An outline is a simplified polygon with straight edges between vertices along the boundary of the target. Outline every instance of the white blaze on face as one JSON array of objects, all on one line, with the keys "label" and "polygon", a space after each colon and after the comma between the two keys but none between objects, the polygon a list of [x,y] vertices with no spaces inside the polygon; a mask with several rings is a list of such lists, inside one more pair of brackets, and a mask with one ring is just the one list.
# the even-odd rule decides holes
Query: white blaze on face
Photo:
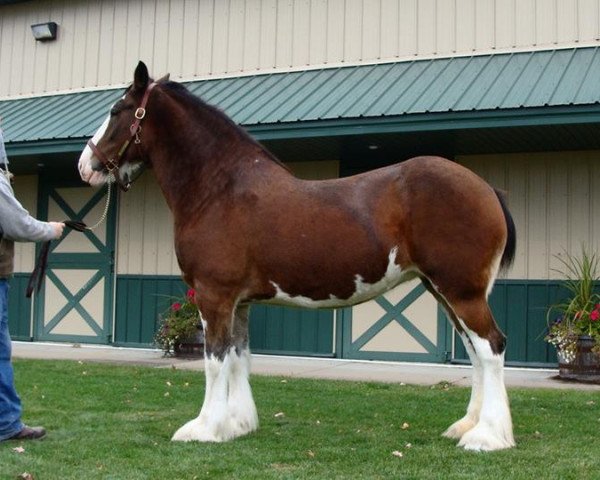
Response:
[{"label": "white blaze on face", "polygon": [[[104,172],[96,171],[92,167],[99,164],[100,160],[95,157],[90,147],[86,143],[86,145],[79,159],[78,167],[82,180],[94,186],[105,184],[107,176]],[[92,141],[97,145],[106,131],[110,118],[108,115],[104,122],[96,132],[92,138]]]}]

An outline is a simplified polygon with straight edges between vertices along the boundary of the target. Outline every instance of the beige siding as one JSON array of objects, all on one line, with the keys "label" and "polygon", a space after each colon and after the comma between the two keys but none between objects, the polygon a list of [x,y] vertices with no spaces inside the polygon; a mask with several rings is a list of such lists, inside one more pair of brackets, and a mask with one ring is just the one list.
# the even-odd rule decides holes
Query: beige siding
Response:
[{"label": "beige siding", "polygon": [[[33,216],[37,216],[37,191],[38,179],[37,175],[29,175],[25,176],[17,176],[14,185],[15,196],[21,203]],[[15,245],[15,272],[22,273],[29,273],[34,269],[35,247],[35,243],[25,243],[17,242]]]},{"label": "beige siding", "polygon": [[[43,0],[0,6],[0,64],[12,66],[0,70],[0,98],[129,83],[137,59],[143,59],[157,76],[169,72],[176,80],[337,65],[402,60],[424,57],[463,55],[499,51],[597,44],[600,37],[600,0],[237,0],[98,0]],[[60,24],[57,42],[35,43],[30,31],[30,24],[51,20]]]},{"label": "beige siding", "polygon": [[119,216],[117,234],[117,274],[172,275],[179,275],[180,271],[177,264],[173,244],[173,219],[162,194],[154,177],[151,172],[145,172],[136,182],[128,193],[120,193],[119,200]]},{"label": "beige siding", "polygon": [[560,276],[553,270],[561,267],[556,256],[566,253],[577,254],[583,244],[597,250],[600,246],[600,192],[595,187],[600,180],[598,165],[600,161],[600,151],[582,152],[569,152],[472,156],[459,157],[458,161],[476,172],[496,187],[507,191],[509,205],[516,224],[518,237],[516,262],[506,277],[525,279],[548,279]]}]

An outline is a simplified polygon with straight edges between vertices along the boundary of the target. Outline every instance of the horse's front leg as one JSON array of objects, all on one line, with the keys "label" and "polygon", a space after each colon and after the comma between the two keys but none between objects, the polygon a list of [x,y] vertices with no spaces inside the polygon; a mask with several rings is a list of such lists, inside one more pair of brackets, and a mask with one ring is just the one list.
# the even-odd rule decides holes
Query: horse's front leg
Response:
[{"label": "horse's front leg", "polygon": [[231,373],[229,380],[228,410],[231,417],[231,426],[235,437],[240,436],[258,429],[258,416],[249,381],[251,355],[249,350],[248,321],[249,307],[245,306],[237,308],[234,319],[233,332],[235,352],[231,357]]},{"label": "horse's front leg", "polygon": [[232,309],[213,310],[202,306],[205,331],[205,370],[206,380],[205,397],[202,408],[198,416],[181,427],[171,439],[177,441],[200,441],[223,442],[254,431],[258,426],[258,418],[248,378],[250,369],[249,362],[247,308],[241,308],[236,312]]}]

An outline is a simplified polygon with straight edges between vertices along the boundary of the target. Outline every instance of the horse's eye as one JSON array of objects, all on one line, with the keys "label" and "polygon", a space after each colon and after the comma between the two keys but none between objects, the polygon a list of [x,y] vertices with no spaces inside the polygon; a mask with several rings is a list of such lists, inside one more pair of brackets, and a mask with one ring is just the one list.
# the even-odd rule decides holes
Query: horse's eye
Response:
[{"label": "horse's eye", "polygon": [[117,115],[120,111],[121,109],[116,106],[113,106],[110,111],[110,115],[113,116]]}]

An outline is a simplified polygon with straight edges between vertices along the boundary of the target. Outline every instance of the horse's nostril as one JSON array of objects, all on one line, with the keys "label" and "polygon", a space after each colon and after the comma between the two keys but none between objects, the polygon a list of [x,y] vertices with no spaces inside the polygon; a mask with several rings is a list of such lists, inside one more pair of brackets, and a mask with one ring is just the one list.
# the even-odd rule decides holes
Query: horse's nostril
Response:
[{"label": "horse's nostril", "polygon": [[98,172],[103,171],[104,169],[104,165],[100,162],[94,159],[93,159],[91,163],[91,167],[93,171]]}]

